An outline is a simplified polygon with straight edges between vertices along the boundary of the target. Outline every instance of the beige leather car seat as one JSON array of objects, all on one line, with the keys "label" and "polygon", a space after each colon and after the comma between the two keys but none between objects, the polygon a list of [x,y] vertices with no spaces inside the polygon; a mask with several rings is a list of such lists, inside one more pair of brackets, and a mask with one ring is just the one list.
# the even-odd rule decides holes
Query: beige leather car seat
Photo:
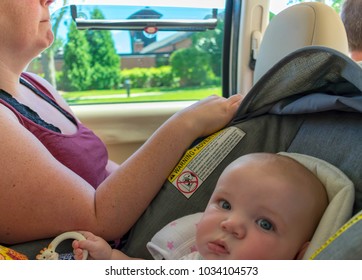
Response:
[{"label": "beige leather car seat", "polygon": [[348,44],[346,32],[342,21],[339,15],[330,6],[317,2],[306,2],[294,5],[284,10],[278,14],[272,19],[265,32],[259,50],[255,66],[253,81],[253,85],[278,61],[290,53],[302,47],[313,45],[327,46],[348,55]]}]

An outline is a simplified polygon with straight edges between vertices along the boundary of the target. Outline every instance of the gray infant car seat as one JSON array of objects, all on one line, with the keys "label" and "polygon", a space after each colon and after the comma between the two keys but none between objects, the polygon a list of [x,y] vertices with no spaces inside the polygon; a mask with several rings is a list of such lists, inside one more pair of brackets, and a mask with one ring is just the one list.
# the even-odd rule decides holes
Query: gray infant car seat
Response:
[{"label": "gray infant car seat", "polygon": [[[192,158],[202,147],[189,151],[169,177],[158,195],[131,231],[122,250],[130,255],[147,258],[152,258],[146,249],[146,243],[168,222],[185,215],[203,211],[222,171],[231,161],[242,155],[253,152],[276,152],[283,151],[307,154],[324,160],[338,167],[354,182],[355,192],[354,217],[332,236],[311,257],[315,259],[362,259],[362,222],[360,224],[362,203],[362,172],[359,159],[362,152],[360,143],[362,118],[361,112],[362,108],[362,71],[360,66],[347,57],[348,45],[344,27],[338,14],[329,7],[320,3],[312,2],[298,4],[288,8],[273,18],[264,35],[257,60],[254,77],[254,85],[243,101],[236,116],[230,126],[232,133],[220,133],[211,141],[214,146],[213,158],[207,158],[202,162],[191,162]],[[203,170],[203,180],[197,177],[193,178],[191,171],[196,163],[199,170]],[[313,45],[321,45],[326,47],[303,47]],[[184,177],[179,182],[173,178]],[[197,187],[197,192],[192,190]]]},{"label": "gray infant car seat", "polygon": [[[209,139],[209,143],[200,142],[209,146],[209,155],[196,162],[191,160],[204,148],[196,144],[180,162],[163,186],[160,192],[130,232],[127,241],[122,250],[131,256],[152,258],[146,249],[146,244],[156,232],[171,221],[185,215],[203,211],[222,171],[231,161],[244,154],[255,152],[271,152],[276,153],[282,151],[306,154],[327,161],[341,170],[353,181],[355,188],[355,202],[353,208],[354,217],[331,237],[313,256],[314,259],[362,259],[362,233],[360,220],[362,216],[362,173],[361,166],[362,146],[360,142],[362,138],[362,67],[343,54],[330,48],[318,46],[309,46],[293,52],[281,60],[259,79],[245,98],[229,128],[228,133],[218,133]],[[198,169],[198,175],[193,174],[194,169]]]}]

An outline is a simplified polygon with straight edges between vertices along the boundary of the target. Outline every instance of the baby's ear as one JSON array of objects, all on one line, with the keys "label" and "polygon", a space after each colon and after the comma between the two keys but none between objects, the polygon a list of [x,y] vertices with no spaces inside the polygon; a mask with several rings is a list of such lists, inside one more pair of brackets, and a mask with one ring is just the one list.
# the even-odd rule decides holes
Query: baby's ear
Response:
[{"label": "baby's ear", "polygon": [[307,242],[306,242],[302,245],[297,254],[295,258],[295,260],[302,260],[307,249],[310,243],[309,241]]}]

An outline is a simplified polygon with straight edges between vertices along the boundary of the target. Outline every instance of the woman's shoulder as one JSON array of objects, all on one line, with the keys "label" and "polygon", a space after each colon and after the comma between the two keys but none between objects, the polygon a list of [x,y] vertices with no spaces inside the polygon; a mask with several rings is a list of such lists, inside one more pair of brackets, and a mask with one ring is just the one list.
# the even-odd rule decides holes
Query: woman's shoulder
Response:
[{"label": "woman's shoulder", "polygon": [[59,94],[53,85],[52,85],[45,79],[38,75],[34,73],[28,72],[23,72],[21,75],[21,77],[29,82],[34,85],[34,86],[39,87],[43,90],[46,90],[46,93],[54,97],[54,98]]},{"label": "woman's shoulder", "polygon": [[21,76],[28,81],[32,83],[37,87],[41,87],[41,90],[50,97],[63,108],[67,110],[69,112],[75,117],[75,116],[68,104],[54,86],[51,84],[45,79],[38,75],[34,73],[28,72],[23,72]]}]

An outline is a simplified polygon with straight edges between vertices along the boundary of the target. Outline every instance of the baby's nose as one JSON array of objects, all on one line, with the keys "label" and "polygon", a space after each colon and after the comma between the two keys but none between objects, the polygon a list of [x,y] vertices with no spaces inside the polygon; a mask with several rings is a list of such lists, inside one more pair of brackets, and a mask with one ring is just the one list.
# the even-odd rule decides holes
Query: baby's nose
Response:
[{"label": "baby's nose", "polygon": [[244,222],[239,218],[240,219],[231,218],[229,218],[221,222],[221,226],[222,230],[231,234],[235,237],[239,239],[244,238],[246,234],[246,226]]}]

